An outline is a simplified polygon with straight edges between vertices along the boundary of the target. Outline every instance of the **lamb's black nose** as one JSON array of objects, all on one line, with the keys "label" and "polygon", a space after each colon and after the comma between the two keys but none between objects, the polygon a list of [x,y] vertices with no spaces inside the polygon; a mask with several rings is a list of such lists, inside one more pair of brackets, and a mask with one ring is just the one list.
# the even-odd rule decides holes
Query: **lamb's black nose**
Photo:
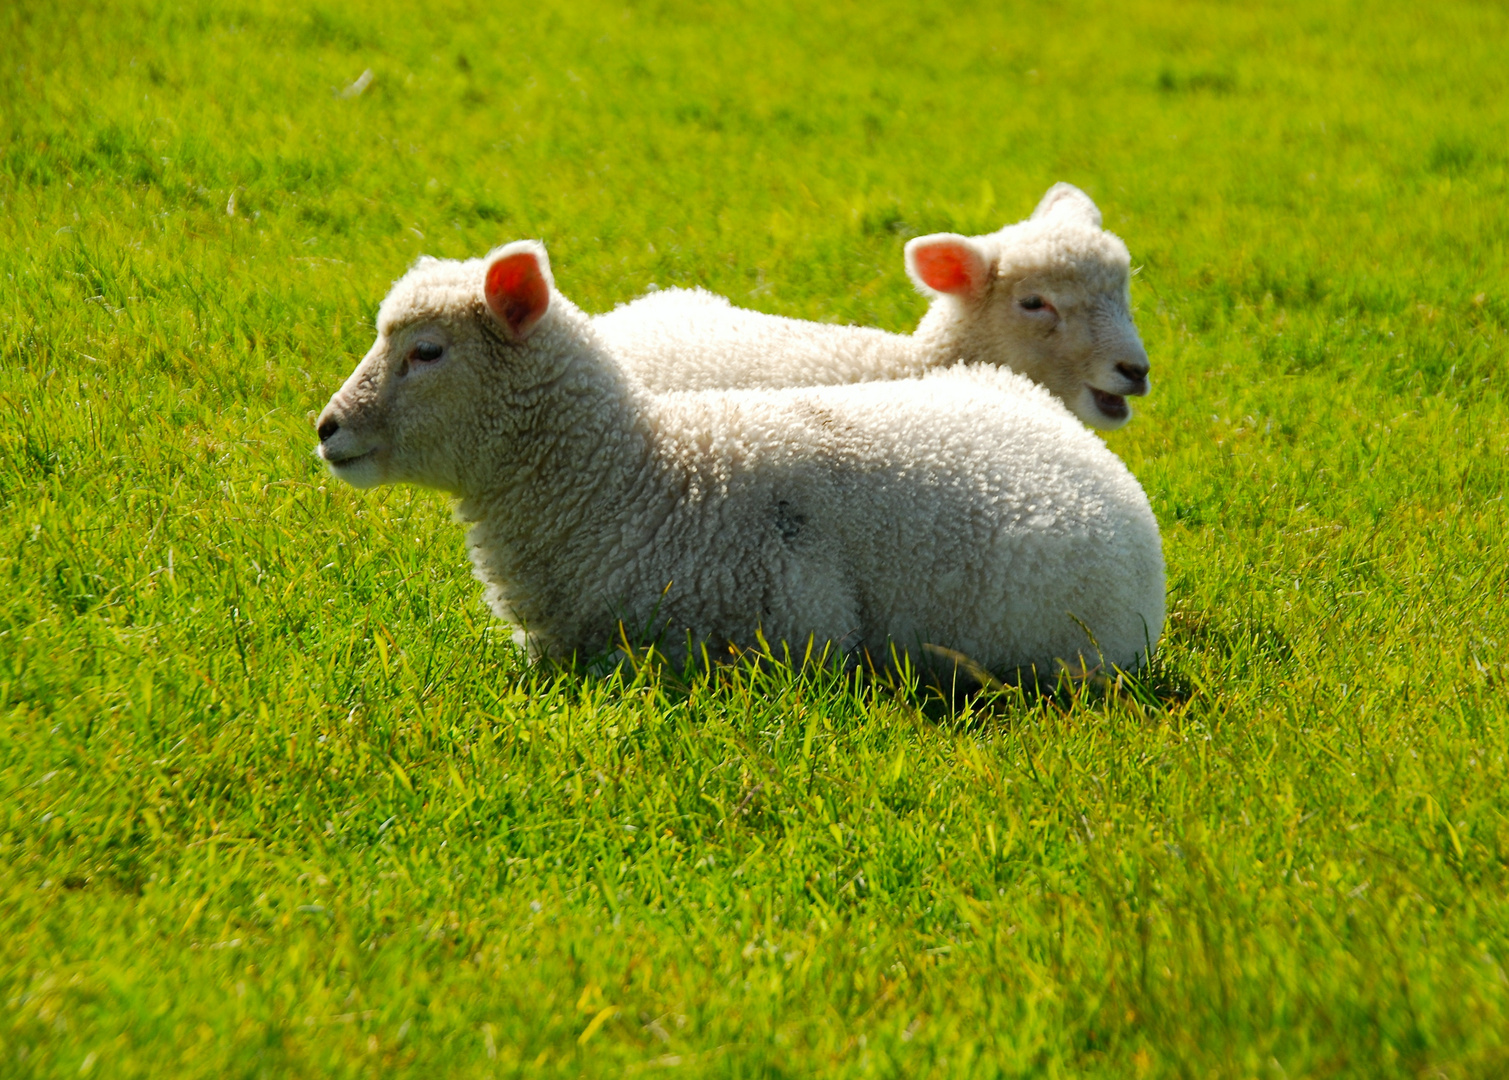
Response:
[{"label": "lamb's black nose", "polygon": [[339,430],[340,424],[332,417],[326,417],[319,425],[317,429],[317,433],[321,442],[325,442]]},{"label": "lamb's black nose", "polygon": [[1136,366],[1123,362],[1116,365],[1116,370],[1126,378],[1134,383],[1140,382],[1147,377],[1150,366]]}]

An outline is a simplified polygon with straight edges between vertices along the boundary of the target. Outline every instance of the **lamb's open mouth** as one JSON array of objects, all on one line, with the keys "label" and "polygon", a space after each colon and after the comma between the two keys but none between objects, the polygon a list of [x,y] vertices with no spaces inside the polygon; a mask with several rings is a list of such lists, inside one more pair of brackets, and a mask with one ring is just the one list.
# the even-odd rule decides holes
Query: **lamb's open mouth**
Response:
[{"label": "lamb's open mouth", "polygon": [[1093,398],[1098,409],[1110,419],[1120,420],[1125,419],[1130,415],[1130,409],[1125,397],[1107,392],[1090,385]]}]

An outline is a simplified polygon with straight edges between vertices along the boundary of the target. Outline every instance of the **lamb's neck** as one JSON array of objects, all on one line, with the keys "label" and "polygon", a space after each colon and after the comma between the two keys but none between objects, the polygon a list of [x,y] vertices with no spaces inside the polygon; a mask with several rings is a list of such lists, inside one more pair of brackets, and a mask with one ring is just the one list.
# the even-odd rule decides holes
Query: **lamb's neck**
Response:
[{"label": "lamb's neck", "polygon": [[899,334],[868,328],[846,327],[847,333],[843,342],[845,381],[859,382],[920,376],[931,364],[929,356],[919,346],[919,342],[911,335]]},{"label": "lamb's neck", "polygon": [[654,399],[612,367],[575,359],[554,381],[509,401],[509,411],[530,421],[515,432],[461,498],[460,515],[465,519],[485,522],[495,539],[520,551],[552,551],[587,559],[605,554],[620,537],[613,510],[641,494],[652,465],[651,439],[645,411]]},{"label": "lamb's neck", "polygon": [[960,302],[952,297],[945,296],[935,299],[919,323],[912,336],[920,363],[927,368],[949,366],[970,356],[971,347],[964,332],[969,322]]}]

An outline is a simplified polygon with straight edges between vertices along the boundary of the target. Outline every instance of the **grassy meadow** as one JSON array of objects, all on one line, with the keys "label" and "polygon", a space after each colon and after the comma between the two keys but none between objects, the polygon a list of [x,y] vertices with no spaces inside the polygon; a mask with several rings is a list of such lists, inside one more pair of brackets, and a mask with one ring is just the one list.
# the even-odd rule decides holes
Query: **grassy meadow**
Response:
[{"label": "grassy meadow", "polygon": [[[529,5],[13,1],[0,13],[0,1075],[20,1077],[492,1076],[1465,1078],[1509,1075],[1509,468],[1509,9],[1492,2],[830,4],[570,1]],[[1153,394],[1108,442],[1144,484],[1164,531],[1170,617],[1157,662],[1130,695],[1087,688],[952,712],[902,687],[858,686],[822,672],[740,668],[685,684],[648,675],[595,678],[530,670],[483,607],[445,498],[412,488],[357,492],[326,478],[309,422],[369,345],[386,286],[419,254],[466,257],[518,236],[545,239],[563,292],[594,312],[658,286],[700,284],[767,312],[908,330],[925,308],[902,270],[904,239],[940,229],[979,234],[1023,217],[1058,179],[1086,188],[1133,252],[1136,316],[1153,363]]]}]

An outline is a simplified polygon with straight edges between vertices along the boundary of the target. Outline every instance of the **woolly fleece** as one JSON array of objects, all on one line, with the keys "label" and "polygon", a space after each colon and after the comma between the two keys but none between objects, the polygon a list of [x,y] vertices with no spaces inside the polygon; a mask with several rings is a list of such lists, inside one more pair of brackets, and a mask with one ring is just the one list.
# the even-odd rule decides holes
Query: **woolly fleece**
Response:
[{"label": "woolly fleece", "polygon": [[[678,661],[691,649],[756,646],[760,631],[773,644],[833,646],[852,659],[886,663],[891,645],[923,665],[938,666],[931,645],[962,654],[1002,677],[1029,668],[1135,666],[1161,634],[1165,577],[1157,526],[1142,490],[1119,460],[1045,392],[1013,374],[984,366],[952,368],[917,379],[801,389],[653,393],[626,375],[589,318],[554,289],[543,245],[521,240],[471,262],[421,260],[392,290],[378,312],[378,339],[319,419],[320,453],[337,476],[362,487],[405,481],[452,492],[470,529],[470,555],[493,610],[539,655],[590,660],[613,648],[621,619],[631,637],[649,633]],[[545,311],[485,286],[522,261],[537,269]]]},{"label": "woolly fleece", "polygon": [[[1130,258],[1123,241],[1103,229],[1100,212],[1084,191],[1062,182],[1047,192],[1030,219],[978,238],[941,234],[913,239],[905,249],[908,273],[933,303],[913,335],[792,319],[743,309],[702,289],[671,289],[647,295],[596,318],[597,328],[637,377],[653,390],[764,388],[834,384],[912,377],[932,368],[963,362],[988,362],[1023,373],[1055,394],[1087,424],[1104,430],[1119,427],[1132,416],[1125,396],[1148,393],[1148,360],[1130,314]],[[1043,303],[1036,310],[1021,306],[1033,296]]]}]

